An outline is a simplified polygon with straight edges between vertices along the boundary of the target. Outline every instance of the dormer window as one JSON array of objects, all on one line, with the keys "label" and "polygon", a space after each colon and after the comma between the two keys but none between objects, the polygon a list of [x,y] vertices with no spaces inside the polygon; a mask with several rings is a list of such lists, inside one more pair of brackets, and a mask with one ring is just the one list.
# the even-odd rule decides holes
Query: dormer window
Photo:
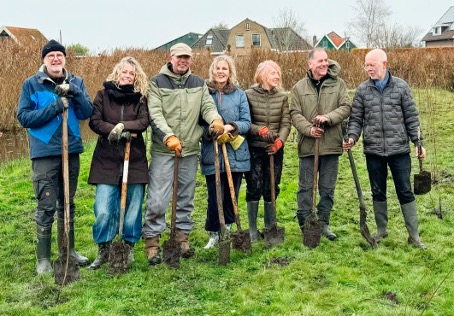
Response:
[{"label": "dormer window", "polygon": [[212,45],[213,39],[213,35],[208,35],[206,41],[206,45]]},{"label": "dormer window", "polygon": [[441,26],[435,26],[437,27],[433,27],[433,32],[432,32],[434,36],[439,35],[441,35]]}]

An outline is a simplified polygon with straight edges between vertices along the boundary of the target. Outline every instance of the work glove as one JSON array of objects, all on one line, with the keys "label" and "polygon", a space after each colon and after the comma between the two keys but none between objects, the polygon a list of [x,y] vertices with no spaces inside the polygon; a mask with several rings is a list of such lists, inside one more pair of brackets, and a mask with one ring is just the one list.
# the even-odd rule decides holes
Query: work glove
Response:
[{"label": "work glove", "polygon": [[62,97],[55,100],[53,104],[56,109],[56,112],[59,114],[63,112],[65,110],[69,108],[69,104],[68,100],[64,97]]},{"label": "work glove", "polygon": [[117,142],[119,141],[121,137],[121,133],[123,132],[124,128],[124,124],[122,123],[118,123],[111,131],[108,136],[109,143],[110,142]]},{"label": "work glove", "polygon": [[217,138],[220,136],[224,133],[224,125],[221,119],[216,119],[214,120],[213,120],[209,127],[210,134],[211,134],[213,138]]},{"label": "work glove", "polygon": [[75,85],[76,84],[70,83],[67,83],[63,84],[57,85],[54,91],[56,94],[60,96],[73,97],[80,92],[80,88]]},{"label": "work glove", "polygon": [[275,131],[270,131],[268,127],[264,126],[260,128],[259,132],[259,136],[261,136],[266,142],[270,143],[274,143],[277,138],[279,137],[278,133],[274,132]]},{"label": "work glove", "polygon": [[270,144],[266,146],[265,150],[267,151],[268,155],[273,155],[277,153],[282,147],[283,145],[282,141],[278,138],[273,142],[275,143],[271,144]]},{"label": "work glove", "polygon": [[233,137],[230,141],[230,144],[234,150],[236,150],[240,147],[244,140],[244,137],[238,134],[234,136]]},{"label": "work glove", "polygon": [[175,152],[176,156],[181,157],[182,147],[182,146],[179,139],[175,136],[173,135],[169,137],[168,137],[165,143],[166,145],[169,149],[170,150]]},{"label": "work glove", "polygon": [[219,144],[228,143],[233,139],[233,135],[230,133],[225,133],[221,135],[217,140]]},{"label": "work glove", "polygon": [[132,136],[130,132],[128,131],[124,131],[121,133],[121,137],[120,138],[128,142],[132,140]]}]

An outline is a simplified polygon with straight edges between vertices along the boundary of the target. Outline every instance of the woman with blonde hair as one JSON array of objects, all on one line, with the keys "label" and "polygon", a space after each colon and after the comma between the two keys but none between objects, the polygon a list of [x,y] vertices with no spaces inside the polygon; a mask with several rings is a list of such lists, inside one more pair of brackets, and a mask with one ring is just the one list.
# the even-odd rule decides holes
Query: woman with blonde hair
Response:
[{"label": "woman with blonde hair", "polygon": [[[129,245],[131,250],[141,236],[142,202],[143,202],[145,186],[148,182],[148,165],[144,140],[142,134],[149,125],[149,117],[146,97],[147,93],[147,77],[139,63],[132,57],[126,57],[114,66],[113,70],[104,83],[104,88],[98,91],[94,101],[94,111],[90,119],[89,127],[99,135],[92,159],[88,183],[96,185],[96,191],[94,209],[96,219],[93,226],[93,238],[98,247],[98,255],[88,269],[97,269],[108,260],[109,249],[112,240],[119,231],[119,222],[121,189],[124,159],[124,150],[126,142],[130,140],[130,149],[127,193],[123,237],[124,242]],[[133,260],[132,251],[129,260]],[[136,136],[130,137],[133,132]]]},{"label": "woman with blonde hair", "polygon": [[251,158],[251,171],[246,173],[247,192],[246,197],[251,241],[256,242],[258,239],[257,220],[259,200],[263,195],[264,203],[264,221],[265,227],[272,226],[274,219],[272,215],[270,176],[270,162],[269,155],[274,155],[274,172],[276,199],[279,192],[279,187],[282,170],[284,150],[284,144],[289,134],[291,127],[287,94],[282,89],[282,70],[276,62],[268,60],[258,64],[254,79],[256,83],[246,91],[251,113],[251,127],[247,136]]},{"label": "woman with blonde hair", "polygon": [[[250,127],[250,119],[249,106],[244,91],[236,86],[236,70],[233,59],[227,55],[222,55],[214,58],[209,70],[209,79],[207,83],[209,91],[224,122],[224,134],[229,132],[233,136],[240,135],[245,136]],[[214,247],[219,242],[220,223],[219,223],[215,176],[213,139],[206,134],[202,141],[201,162],[201,172],[206,178],[208,197],[207,217],[206,219],[205,228],[209,236],[209,241],[205,247],[206,249]],[[236,198],[238,197],[242,179],[244,172],[249,171],[250,167],[250,158],[247,141],[243,141],[239,147],[234,147],[229,143],[226,144],[227,152],[230,165]],[[232,201],[229,189],[224,160],[220,158],[221,184],[225,222],[228,228],[235,220]],[[208,132],[208,125],[204,128]],[[218,152],[222,152],[220,147]]]}]

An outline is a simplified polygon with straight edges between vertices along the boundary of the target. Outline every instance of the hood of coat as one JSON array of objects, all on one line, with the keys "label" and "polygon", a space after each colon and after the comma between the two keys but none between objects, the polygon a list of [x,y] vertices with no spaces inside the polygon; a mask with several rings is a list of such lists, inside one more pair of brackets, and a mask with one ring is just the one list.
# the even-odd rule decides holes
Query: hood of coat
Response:
[{"label": "hood of coat", "polygon": [[[231,93],[237,89],[237,86],[234,84],[229,80],[223,88],[222,91],[222,93],[226,94],[230,94]],[[210,94],[214,94],[218,91],[216,83],[213,81],[208,81],[207,79],[206,83],[208,87],[209,91]]]}]

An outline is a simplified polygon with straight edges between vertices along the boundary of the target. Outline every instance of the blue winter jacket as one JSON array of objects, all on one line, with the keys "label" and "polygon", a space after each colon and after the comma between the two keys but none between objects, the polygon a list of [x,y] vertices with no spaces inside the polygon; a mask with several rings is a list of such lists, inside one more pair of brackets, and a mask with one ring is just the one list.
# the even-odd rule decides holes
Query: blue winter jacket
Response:
[{"label": "blue winter jacket", "polygon": [[[44,71],[44,64],[35,75],[28,78],[23,84],[18,106],[17,116],[18,120],[23,127],[28,129],[30,140],[30,158],[32,159],[41,157],[58,156],[62,155],[62,108],[60,104],[57,100],[60,97],[54,93],[56,84]],[[68,153],[71,154],[83,152],[83,147],[79,125],[79,120],[83,120],[88,119],[91,115],[93,110],[93,106],[83,81],[80,77],[74,76],[65,70],[66,76],[65,83],[73,83],[81,90],[74,97],[68,98],[69,102],[68,115]]]},{"label": "blue winter jacket", "polygon": [[[213,83],[207,83],[212,96],[218,111],[223,120],[224,124],[231,123],[237,127],[237,133],[246,138],[237,150],[233,149],[230,144],[226,144],[230,166],[232,172],[246,172],[250,170],[250,155],[247,142],[246,135],[250,128],[251,122],[249,106],[245,92],[229,83],[224,88],[222,92],[215,89]],[[204,175],[211,175],[215,173],[214,162],[214,153],[213,142],[204,137],[202,140],[201,159],[201,173]],[[225,172],[225,166],[221,146],[219,145],[220,166],[221,172]],[[205,135],[209,125],[204,125]]]}]

